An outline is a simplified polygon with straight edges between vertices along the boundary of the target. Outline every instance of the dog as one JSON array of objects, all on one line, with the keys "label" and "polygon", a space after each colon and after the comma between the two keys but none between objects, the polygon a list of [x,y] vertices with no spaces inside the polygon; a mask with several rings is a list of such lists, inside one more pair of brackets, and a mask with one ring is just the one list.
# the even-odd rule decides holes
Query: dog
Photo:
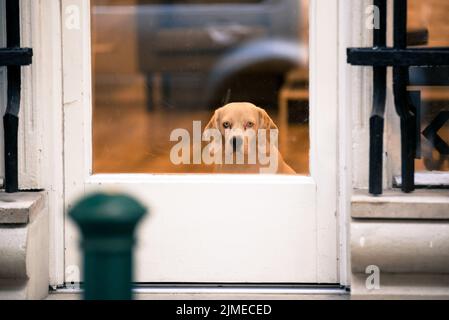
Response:
[{"label": "dog", "polygon": [[[214,148],[212,152],[224,152],[225,158],[232,159],[231,163],[224,161],[214,165],[214,172],[219,173],[261,173],[284,174],[297,174],[284,160],[277,147],[277,136],[278,128],[265,110],[250,103],[246,102],[234,102],[226,105],[216,110],[205,128],[204,133],[213,129],[222,136],[218,143]],[[248,162],[234,161],[238,158],[241,160],[247,158]],[[253,151],[252,158],[252,162],[248,161]],[[267,164],[267,157],[270,161]]]}]

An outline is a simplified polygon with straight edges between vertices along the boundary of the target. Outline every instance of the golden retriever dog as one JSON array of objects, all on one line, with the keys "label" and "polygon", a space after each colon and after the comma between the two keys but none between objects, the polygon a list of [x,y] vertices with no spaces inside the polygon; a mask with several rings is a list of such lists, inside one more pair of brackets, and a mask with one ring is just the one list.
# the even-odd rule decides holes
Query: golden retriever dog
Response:
[{"label": "golden retriever dog", "polygon": [[277,147],[278,129],[276,125],[265,110],[247,102],[237,102],[228,104],[216,110],[206,127],[204,133],[214,131],[216,134],[214,140],[216,145],[211,149],[213,154],[220,152],[220,158],[223,153],[225,160],[214,164],[214,172],[219,173],[260,173],[295,174],[295,172],[284,160]]}]

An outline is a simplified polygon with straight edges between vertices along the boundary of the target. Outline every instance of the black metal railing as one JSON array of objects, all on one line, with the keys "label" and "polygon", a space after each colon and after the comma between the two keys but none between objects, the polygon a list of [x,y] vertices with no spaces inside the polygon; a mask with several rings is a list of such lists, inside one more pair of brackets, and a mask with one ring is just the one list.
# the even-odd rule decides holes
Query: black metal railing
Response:
[{"label": "black metal railing", "polygon": [[[406,90],[410,83],[409,75],[411,67],[420,67],[449,66],[449,48],[444,47],[432,48],[408,48],[408,45],[413,45],[415,41],[408,41],[407,28],[407,0],[393,0],[394,40],[393,47],[387,47],[386,41],[387,25],[387,0],[374,0],[374,4],[379,9],[380,19],[380,27],[374,30],[373,48],[347,48],[347,62],[356,66],[373,66],[373,107],[370,119],[369,192],[375,195],[382,194],[383,159],[383,140],[386,93],[386,75],[387,67],[393,67],[393,89],[395,108],[400,118],[401,144],[401,158],[402,192],[412,192],[415,188],[414,178],[415,170],[414,160],[419,156],[419,142],[421,131],[419,118],[420,106],[419,92],[411,92]],[[424,136],[436,137],[434,132],[442,120],[433,127],[427,128],[423,131]]]},{"label": "black metal railing", "polygon": [[21,67],[32,64],[32,57],[33,53],[31,48],[20,48],[20,7],[19,0],[8,0],[6,3],[6,18],[7,48],[0,48],[0,66],[7,66],[7,102],[6,111],[3,120],[4,125],[5,165],[5,179],[4,183],[5,191],[9,193],[18,191],[18,135],[19,115],[21,95]]}]

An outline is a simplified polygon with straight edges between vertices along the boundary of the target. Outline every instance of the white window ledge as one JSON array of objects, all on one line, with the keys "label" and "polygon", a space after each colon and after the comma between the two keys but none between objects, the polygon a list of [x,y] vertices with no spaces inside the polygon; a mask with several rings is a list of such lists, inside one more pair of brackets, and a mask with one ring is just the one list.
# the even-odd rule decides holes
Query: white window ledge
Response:
[{"label": "white window ledge", "polygon": [[4,192],[0,192],[0,224],[26,224],[32,222],[37,214],[41,211],[44,205],[44,198],[42,193],[38,192],[22,192],[9,194]]},{"label": "white window ledge", "polygon": [[[434,171],[432,172],[419,172],[415,173],[415,185],[419,187],[431,187],[435,188],[436,187],[445,188],[449,187],[449,172]],[[402,176],[395,176],[393,181],[395,186],[402,187]]]},{"label": "white window ledge", "polygon": [[46,297],[48,293],[49,277],[49,271],[48,262],[49,258],[48,221],[48,216],[45,204],[45,192],[28,192],[9,194],[0,192],[0,300],[7,299],[41,299]]},{"label": "white window ledge", "polygon": [[[350,231],[351,281],[351,298],[357,299],[394,298],[410,299],[419,298],[449,299],[449,190],[418,190],[409,194],[402,193],[399,189],[385,191],[382,196],[371,196],[367,191],[355,190],[352,199]],[[380,282],[380,287],[372,289],[367,287],[366,282],[371,273],[367,271],[369,266],[376,268]]]},{"label": "white window ledge", "polygon": [[449,220],[449,190],[416,190],[415,192],[407,194],[402,192],[398,189],[385,191],[382,196],[372,196],[365,190],[356,190],[352,196],[351,213],[352,218],[359,219],[410,219]]}]

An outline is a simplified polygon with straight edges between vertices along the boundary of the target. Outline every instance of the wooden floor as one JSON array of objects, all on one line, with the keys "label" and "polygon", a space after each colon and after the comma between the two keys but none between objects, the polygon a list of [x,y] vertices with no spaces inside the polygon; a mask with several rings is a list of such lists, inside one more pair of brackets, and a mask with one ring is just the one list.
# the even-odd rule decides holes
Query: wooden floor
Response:
[{"label": "wooden floor", "polygon": [[[144,104],[123,106],[108,105],[94,107],[93,138],[93,165],[94,173],[211,173],[211,167],[204,165],[175,165],[170,162],[170,149],[177,143],[170,141],[170,133],[177,128],[183,128],[192,133],[192,121],[201,121],[204,128],[213,112],[205,111],[184,112],[166,111],[147,111]],[[289,152],[283,156],[286,161],[298,174],[309,174],[309,133],[307,124],[293,124],[289,126],[288,148]],[[276,123],[276,115],[271,114]]]}]

